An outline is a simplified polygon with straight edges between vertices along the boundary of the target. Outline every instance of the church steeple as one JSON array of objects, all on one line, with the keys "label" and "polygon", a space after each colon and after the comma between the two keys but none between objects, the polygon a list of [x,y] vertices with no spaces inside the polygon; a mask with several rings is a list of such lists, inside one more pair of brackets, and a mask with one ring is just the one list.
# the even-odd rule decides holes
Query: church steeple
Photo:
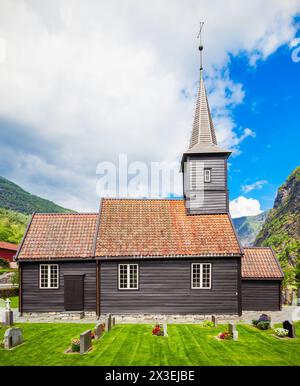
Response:
[{"label": "church steeple", "polygon": [[203,77],[203,69],[200,72],[200,80],[194,119],[191,137],[190,141],[189,150],[193,149],[196,145],[204,144],[217,145],[217,143],[214,126],[212,120],[209,106],[205,87]]},{"label": "church steeple", "polygon": [[228,212],[227,168],[227,159],[231,152],[218,146],[214,125],[212,119],[206,91],[203,76],[203,70],[202,57],[203,47],[201,39],[201,34],[203,23],[201,23],[199,35],[200,41],[199,49],[200,53],[200,79],[193,125],[192,130],[189,147],[183,154],[181,168],[184,174],[183,185],[185,203],[188,213],[193,214],[222,213]]}]

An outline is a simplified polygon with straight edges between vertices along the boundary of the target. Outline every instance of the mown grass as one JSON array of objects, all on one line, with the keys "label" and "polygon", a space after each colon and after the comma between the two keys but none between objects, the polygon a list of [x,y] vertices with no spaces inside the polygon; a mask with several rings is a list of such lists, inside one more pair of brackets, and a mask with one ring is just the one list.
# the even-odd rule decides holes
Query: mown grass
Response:
[{"label": "mown grass", "polygon": [[[9,352],[0,347],[0,365],[100,365],[149,365],[153,366],[162,365],[267,365],[300,365],[300,339],[288,340],[279,340],[272,336],[273,331],[261,331],[251,326],[243,325],[238,325],[239,341],[220,341],[215,338],[217,333],[224,330],[224,325],[217,328],[204,328],[198,325],[168,325],[169,337],[161,337],[151,336],[151,325],[116,325],[110,333],[106,333],[99,341],[94,341],[92,351],[84,355],[69,355],[63,353],[70,345],[70,340],[92,326],[87,324],[34,324],[24,323],[19,325],[23,330],[25,341],[23,345]],[[0,339],[2,340],[5,329],[0,328]],[[298,336],[300,336],[300,322],[296,327]]]}]

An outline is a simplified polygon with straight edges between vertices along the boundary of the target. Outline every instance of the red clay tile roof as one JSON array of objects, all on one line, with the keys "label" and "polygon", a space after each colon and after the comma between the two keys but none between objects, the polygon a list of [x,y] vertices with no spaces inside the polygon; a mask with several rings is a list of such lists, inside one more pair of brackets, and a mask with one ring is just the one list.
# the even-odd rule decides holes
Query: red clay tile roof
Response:
[{"label": "red clay tile roof", "polygon": [[280,266],[271,248],[244,248],[244,255],[242,258],[242,278],[258,278],[281,279],[283,278],[283,274],[280,268]]},{"label": "red clay tile roof", "polygon": [[6,242],[4,242],[0,241],[0,249],[4,249],[8,250],[17,251],[18,247],[18,245],[12,243]]},{"label": "red clay tile roof", "polygon": [[29,228],[19,252],[18,257],[19,260],[28,259],[34,259],[87,258],[93,257],[93,242],[96,230],[98,214],[34,214]]},{"label": "red clay tile roof", "polygon": [[195,215],[187,215],[183,200],[158,200],[144,199],[140,200],[128,199],[103,199],[101,209],[101,216],[96,248],[96,257],[103,257],[108,256],[112,257],[131,256],[149,257],[166,256],[232,256],[241,254],[240,247],[228,214]]}]

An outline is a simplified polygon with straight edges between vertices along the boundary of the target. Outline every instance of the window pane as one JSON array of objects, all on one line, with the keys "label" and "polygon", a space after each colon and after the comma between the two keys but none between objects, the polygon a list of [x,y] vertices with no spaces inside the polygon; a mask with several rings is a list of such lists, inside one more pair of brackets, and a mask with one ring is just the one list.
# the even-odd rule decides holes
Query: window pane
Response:
[{"label": "window pane", "polygon": [[119,267],[119,289],[138,289],[138,265],[136,264],[120,264]]},{"label": "window pane", "polygon": [[200,288],[200,271],[201,265],[199,264],[193,264],[192,277],[192,287],[195,288]]},{"label": "window pane", "polygon": [[119,264],[119,288],[124,289],[128,288],[127,287],[127,265],[125,265],[121,264],[120,266]]},{"label": "window pane", "polygon": [[138,287],[137,282],[138,284],[137,269],[137,265],[130,265],[130,276],[129,281],[131,290],[132,289],[137,289]]},{"label": "window pane", "polygon": [[210,288],[210,271],[211,267],[210,264],[203,264],[202,267],[202,288]]}]

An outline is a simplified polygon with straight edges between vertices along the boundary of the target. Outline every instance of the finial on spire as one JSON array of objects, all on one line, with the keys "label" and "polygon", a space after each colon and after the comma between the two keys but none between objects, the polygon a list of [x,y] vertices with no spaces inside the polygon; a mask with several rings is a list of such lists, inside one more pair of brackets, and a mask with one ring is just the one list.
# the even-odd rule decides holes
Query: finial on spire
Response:
[{"label": "finial on spire", "polygon": [[200,29],[197,37],[199,40],[199,48],[198,46],[200,53],[200,74],[202,74],[203,67],[202,56],[203,51],[202,38],[202,30],[204,23],[205,22],[200,22]]}]

